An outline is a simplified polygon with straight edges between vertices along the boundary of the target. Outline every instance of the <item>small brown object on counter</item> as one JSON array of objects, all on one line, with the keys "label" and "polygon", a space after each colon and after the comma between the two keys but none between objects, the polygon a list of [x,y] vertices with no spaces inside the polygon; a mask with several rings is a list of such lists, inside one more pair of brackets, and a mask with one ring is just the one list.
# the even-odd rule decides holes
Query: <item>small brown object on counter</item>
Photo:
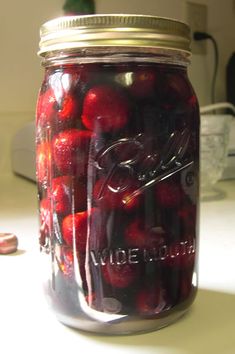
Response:
[{"label": "small brown object on counter", "polygon": [[16,252],[18,244],[18,240],[16,236],[14,234],[10,233],[0,233],[0,254],[7,254],[11,253]]}]

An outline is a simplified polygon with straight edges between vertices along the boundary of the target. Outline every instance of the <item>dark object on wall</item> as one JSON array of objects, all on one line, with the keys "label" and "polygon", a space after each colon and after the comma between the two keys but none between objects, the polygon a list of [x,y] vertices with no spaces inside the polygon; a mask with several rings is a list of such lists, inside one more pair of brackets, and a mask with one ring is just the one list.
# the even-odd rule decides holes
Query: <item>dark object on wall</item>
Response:
[{"label": "dark object on wall", "polygon": [[95,12],[95,4],[94,0],[66,0],[65,4],[64,4],[63,8],[65,15],[79,15],[94,14]]},{"label": "dark object on wall", "polygon": [[211,102],[212,104],[216,103],[216,82],[218,69],[219,63],[219,52],[217,42],[214,37],[210,34],[209,33],[196,31],[194,34],[193,38],[198,41],[205,40],[209,40],[212,42],[214,50],[214,68],[212,80],[211,89]]},{"label": "dark object on wall", "polygon": [[227,101],[235,105],[235,51],[231,56],[228,62],[226,69],[226,83],[227,97]]}]

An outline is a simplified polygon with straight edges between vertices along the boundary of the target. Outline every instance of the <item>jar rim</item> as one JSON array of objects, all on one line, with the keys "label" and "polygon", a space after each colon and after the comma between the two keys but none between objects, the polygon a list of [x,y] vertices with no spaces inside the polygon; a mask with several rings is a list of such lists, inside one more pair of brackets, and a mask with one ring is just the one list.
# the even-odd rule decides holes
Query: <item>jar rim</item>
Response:
[{"label": "jar rim", "polygon": [[43,24],[40,29],[39,55],[44,56],[50,52],[80,48],[97,47],[131,47],[162,48],[181,51],[190,54],[190,29],[187,24],[174,19],[162,17],[146,15],[122,14],[100,14],[98,15],[72,16],[65,16],[53,19]]}]

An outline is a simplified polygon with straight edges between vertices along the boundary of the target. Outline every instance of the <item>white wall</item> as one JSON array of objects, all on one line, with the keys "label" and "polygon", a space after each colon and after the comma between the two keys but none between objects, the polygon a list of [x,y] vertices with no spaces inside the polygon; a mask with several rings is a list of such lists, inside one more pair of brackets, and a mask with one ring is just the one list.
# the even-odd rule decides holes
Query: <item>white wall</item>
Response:
[{"label": "white wall", "polygon": [[[39,28],[42,23],[51,18],[61,15],[62,11],[63,0],[41,0],[40,2],[29,0],[23,0],[14,2],[4,2],[1,7],[0,22],[1,57],[0,74],[1,79],[0,92],[0,112],[26,112],[27,119],[34,114],[36,99],[39,86],[40,86],[43,70],[40,66],[40,60],[36,55],[38,47],[39,35]],[[190,0],[196,2],[208,4],[209,14],[208,30],[218,41],[220,53],[220,64],[219,77],[217,83],[217,100],[224,100],[225,96],[225,84],[224,80],[226,63],[230,55],[235,49],[235,23],[234,0]],[[101,0],[97,0],[97,12],[136,13],[150,14],[169,17],[173,17],[180,20],[186,20],[186,0]],[[209,103],[210,97],[210,87],[213,65],[212,46],[208,43],[208,54],[206,57],[193,55],[190,71],[190,76],[200,100],[201,104]]]},{"label": "white wall", "polygon": [[42,23],[49,19],[62,14],[62,9],[63,0],[43,0],[39,1],[25,0],[20,1],[5,1],[1,3],[0,26],[1,59],[0,64],[0,76],[1,80],[0,91],[0,112],[11,111],[33,111],[34,109],[37,92],[40,84],[42,71],[40,67],[40,61],[37,57],[38,44],[39,38],[39,28]]},{"label": "white wall", "polygon": [[154,15],[159,16],[177,18],[183,21],[184,17],[184,10],[185,0],[117,0],[96,0],[96,9],[97,13],[130,13]]}]

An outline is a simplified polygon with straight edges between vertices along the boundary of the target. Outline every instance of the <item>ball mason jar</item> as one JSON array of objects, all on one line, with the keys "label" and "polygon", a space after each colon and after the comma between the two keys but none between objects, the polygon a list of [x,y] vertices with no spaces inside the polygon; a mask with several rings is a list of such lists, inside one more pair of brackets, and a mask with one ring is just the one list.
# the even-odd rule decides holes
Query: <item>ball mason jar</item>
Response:
[{"label": "ball mason jar", "polygon": [[187,75],[187,69],[190,59],[190,36],[188,26],[174,20],[149,16],[123,15],[96,15],[92,16],[63,17],[48,22],[41,27],[40,55],[46,72],[38,97],[36,120],[37,177],[40,215],[40,247],[45,268],[44,288],[52,308],[62,323],[80,329],[99,333],[120,334],[150,331],[167,325],[177,319],[187,311],[195,297],[197,285],[197,240],[199,161],[199,117],[198,102]]}]

